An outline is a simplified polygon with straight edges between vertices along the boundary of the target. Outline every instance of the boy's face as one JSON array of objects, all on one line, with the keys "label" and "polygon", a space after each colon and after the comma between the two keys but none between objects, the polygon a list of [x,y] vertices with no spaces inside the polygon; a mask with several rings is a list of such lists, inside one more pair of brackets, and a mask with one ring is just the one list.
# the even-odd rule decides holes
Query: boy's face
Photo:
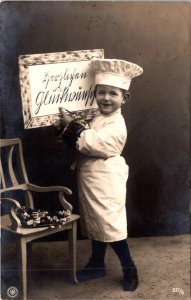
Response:
[{"label": "boy's face", "polygon": [[102,114],[107,115],[108,115],[114,112],[121,107],[122,103],[124,103],[124,95],[122,89],[116,87],[105,85],[100,85],[102,84],[98,85],[97,84],[96,89],[95,96],[97,104]]}]

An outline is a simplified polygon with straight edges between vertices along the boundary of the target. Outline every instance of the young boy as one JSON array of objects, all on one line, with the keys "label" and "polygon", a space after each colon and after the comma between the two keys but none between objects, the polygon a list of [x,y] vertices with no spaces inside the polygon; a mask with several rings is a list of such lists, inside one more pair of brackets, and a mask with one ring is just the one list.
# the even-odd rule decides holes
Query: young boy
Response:
[{"label": "young boy", "polygon": [[127,132],[124,119],[121,114],[121,106],[127,98],[130,84],[132,79],[142,73],[143,69],[137,65],[123,60],[111,59],[97,59],[91,61],[95,75],[95,96],[99,110],[90,125],[74,121],[69,122],[67,118],[63,115],[63,122],[67,124],[63,132],[63,141],[71,146],[76,148],[80,154],[77,166],[79,198],[80,202],[80,211],[87,237],[92,240],[92,253],[88,263],[83,270],[77,272],[78,282],[102,277],[106,275],[106,270],[104,262],[106,248],[108,244],[112,247],[119,259],[122,267],[123,277],[123,289],[126,291],[134,291],[138,285],[137,269],[131,258],[127,242],[126,195],[126,184],[128,176],[128,167],[124,159],[121,154],[127,139]]}]

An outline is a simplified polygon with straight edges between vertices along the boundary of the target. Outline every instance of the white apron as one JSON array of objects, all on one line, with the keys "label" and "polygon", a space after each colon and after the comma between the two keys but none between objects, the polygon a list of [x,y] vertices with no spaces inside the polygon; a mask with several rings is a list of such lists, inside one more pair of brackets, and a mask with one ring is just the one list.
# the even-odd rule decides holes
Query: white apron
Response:
[{"label": "white apron", "polygon": [[77,148],[82,155],[79,160],[77,168],[78,172],[78,184],[81,218],[84,222],[86,235],[91,239],[106,242],[118,241],[127,238],[126,200],[126,183],[128,176],[128,167],[123,157],[120,155],[126,142],[127,132],[125,122],[121,114],[121,109],[109,115],[103,115],[100,113],[95,117],[91,124],[91,128],[82,132],[77,143]]}]

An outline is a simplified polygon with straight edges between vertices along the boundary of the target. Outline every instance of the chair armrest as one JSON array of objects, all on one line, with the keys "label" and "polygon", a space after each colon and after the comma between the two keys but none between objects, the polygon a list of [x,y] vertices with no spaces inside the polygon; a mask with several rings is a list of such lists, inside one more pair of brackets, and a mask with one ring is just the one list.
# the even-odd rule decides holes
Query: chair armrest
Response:
[{"label": "chair armrest", "polygon": [[68,195],[72,195],[72,191],[69,188],[61,186],[55,186],[41,187],[33,184],[27,183],[27,188],[32,191],[37,192],[52,192],[56,191],[59,192],[59,200],[61,204],[65,210],[69,210],[72,214],[73,207],[66,199],[64,195],[65,192]]},{"label": "chair armrest", "polygon": [[66,199],[63,193],[63,192],[60,191],[59,194],[59,200],[61,204],[65,210],[69,210],[72,215],[73,207]]},{"label": "chair armrest", "polygon": [[27,188],[32,191],[37,192],[52,192],[56,191],[60,192],[64,192],[69,195],[72,195],[72,191],[69,188],[61,186],[53,186],[43,187],[28,183],[27,184]]},{"label": "chair armrest", "polygon": [[15,209],[17,209],[21,207],[19,202],[14,199],[10,198],[1,198],[1,201],[6,201],[11,202],[12,206],[11,204],[11,209],[9,214],[11,221],[12,222],[10,226],[12,230],[19,231],[20,227],[21,227],[21,223],[19,218],[17,216],[15,212]]}]

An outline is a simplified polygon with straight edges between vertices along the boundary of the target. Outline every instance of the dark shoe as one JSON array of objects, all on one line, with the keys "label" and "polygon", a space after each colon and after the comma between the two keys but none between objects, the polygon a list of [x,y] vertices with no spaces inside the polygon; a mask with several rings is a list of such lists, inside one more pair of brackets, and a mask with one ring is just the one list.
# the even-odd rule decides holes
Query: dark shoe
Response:
[{"label": "dark shoe", "polygon": [[88,280],[100,278],[105,276],[106,274],[106,272],[105,265],[97,265],[93,262],[90,260],[85,267],[85,268],[79,271],[77,271],[77,278],[79,282],[88,281]]},{"label": "dark shoe", "polygon": [[123,287],[124,291],[132,291],[136,290],[136,289],[138,285],[138,279],[137,270],[135,266],[134,267],[130,267],[123,270]]}]

